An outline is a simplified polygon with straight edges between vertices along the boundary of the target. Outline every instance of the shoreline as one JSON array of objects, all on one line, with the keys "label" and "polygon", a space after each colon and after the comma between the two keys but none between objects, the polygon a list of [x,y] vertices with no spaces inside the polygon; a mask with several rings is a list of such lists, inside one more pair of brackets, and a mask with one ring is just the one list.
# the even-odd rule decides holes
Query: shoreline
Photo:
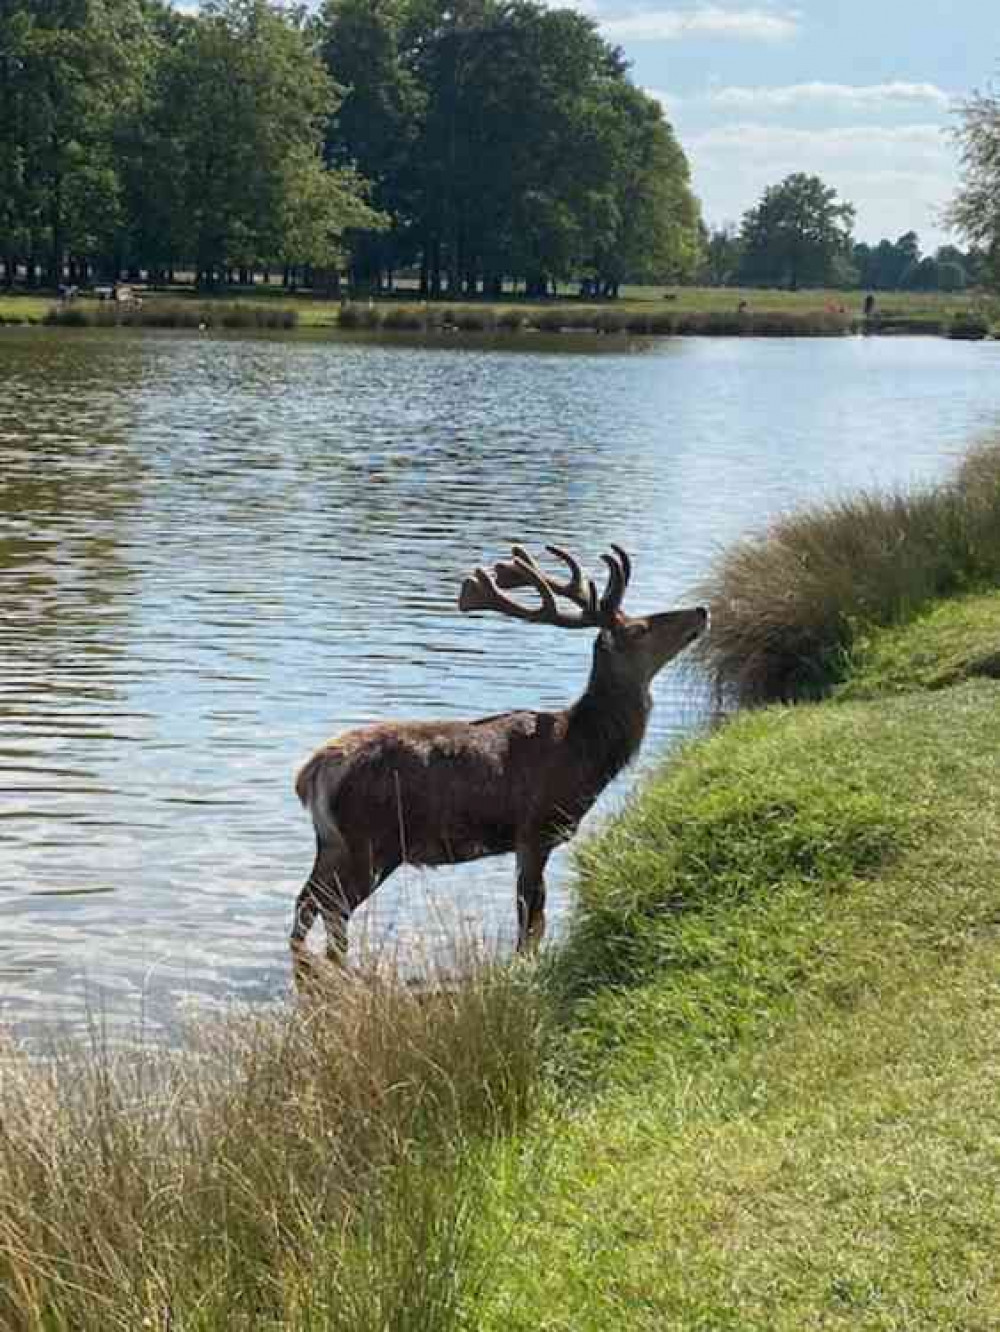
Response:
[{"label": "shoreline", "polygon": [[828,293],[684,289],[658,298],[625,296],[613,303],[553,298],[549,302],[462,300],[420,301],[407,296],[346,302],[307,296],[231,293],[207,298],[188,291],[138,292],[138,300],[122,305],[82,296],[70,303],[58,303],[43,295],[0,296],[0,327],[34,325],[68,328],[170,328],[196,331],[250,329],[399,333],[452,337],[457,334],[534,335],[538,334],[637,337],[762,337],[933,336],[964,340],[985,340],[994,335],[990,316],[968,298],[898,294],[869,318],[861,314],[859,293]]}]

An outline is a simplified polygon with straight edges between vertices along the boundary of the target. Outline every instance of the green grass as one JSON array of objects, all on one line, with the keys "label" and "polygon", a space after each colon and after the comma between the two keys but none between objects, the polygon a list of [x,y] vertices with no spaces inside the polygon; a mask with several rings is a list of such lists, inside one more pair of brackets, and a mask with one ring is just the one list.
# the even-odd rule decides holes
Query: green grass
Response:
[{"label": "green grass", "polygon": [[980,677],[1000,679],[1000,597],[993,594],[945,601],[932,605],[915,620],[857,642],[847,680],[835,692],[840,699],[861,699],[909,692],[916,689],[937,690]]},{"label": "green grass", "polygon": [[821,695],[845,676],[855,645],[876,629],[908,621],[936,600],[1000,583],[1000,445],[987,444],[969,454],[949,484],[907,492],[863,494],[780,517],[768,530],[736,543],[724,553],[697,593],[711,605],[712,628],[695,649],[721,698],[751,704]]},{"label": "green grass", "polygon": [[[511,1226],[513,1239],[477,1311],[476,1326],[550,1332],[673,1329],[984,1329],[1000,1326],[1000,1279],[993,1259],[1000,1242],[1000,820],[996,756],[1000,748],[1000,686],[978,679],[951,688],[745,714],[671,763],[612,829],[582,852],[579,916],[550,970],[565,1025],[558,1048],[557,1075],[572,1098],[549,1139],[555,1144],[543,1170],[510,1183],[501,1168],[480,1228]],[[987,638],[998,614],[996,597],[965,608],[973,639]]]}]

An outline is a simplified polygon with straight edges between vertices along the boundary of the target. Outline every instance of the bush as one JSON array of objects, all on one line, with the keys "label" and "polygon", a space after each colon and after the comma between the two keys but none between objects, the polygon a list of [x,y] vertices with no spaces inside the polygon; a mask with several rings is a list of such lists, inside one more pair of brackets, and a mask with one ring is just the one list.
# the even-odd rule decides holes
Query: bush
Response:
[{"label": "bush", "polygon": [[375,329],[381,326],[382,317],[378,308],[373,306],[349,304],[341,307],[337,317],[338,326],[345,329]]},{"label": "bush", "polygon": [[524,314],[520,311],[508,308],[502,311],[497,318],[497,327],[508,332],[518,332],[524,329],[526,322]]},{"label": "bush", "polygon": [[711,606],[711,631],[695,648],[720,698],[746,704],[818,696],[843,676],[856,636],[872,628],[908,620],[932,599],[995,584],[1000,578],[1000,444],[971,453],[951,484],[909,494],[865,495],[782,517],[765,534],[740,541],[724,555],[698,592]]},{"label": "bush", "polygon": [[387,330],[406,331],[423,331],[434,326],[437,321],[435,318],[436,312],[400,306],[389,309],[385,314],[382,321],[382,327]]}]

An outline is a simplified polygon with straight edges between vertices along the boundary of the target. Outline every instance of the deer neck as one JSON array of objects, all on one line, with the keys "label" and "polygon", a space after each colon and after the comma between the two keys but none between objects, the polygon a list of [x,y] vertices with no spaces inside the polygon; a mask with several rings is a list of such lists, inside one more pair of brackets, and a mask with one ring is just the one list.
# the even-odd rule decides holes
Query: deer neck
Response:
[{"label": "deer neck", "polygon": [[633,759],[642,743],[652,705],[648,683],[627,678],[607,666],[598,652],[585,692],[568,711],[568,734],[582,761],[593,767],[602,787]]}]

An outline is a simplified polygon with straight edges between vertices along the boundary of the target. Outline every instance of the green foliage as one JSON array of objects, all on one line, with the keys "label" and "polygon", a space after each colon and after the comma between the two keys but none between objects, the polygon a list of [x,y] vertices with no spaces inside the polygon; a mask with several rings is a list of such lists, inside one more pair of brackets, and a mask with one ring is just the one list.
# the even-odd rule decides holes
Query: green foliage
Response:
[{"label": "green foliage", "polygon": [[794,290],[803,285],[816,286],[837,283],[836,262],[849,254],[855,210],[852,205],[838,201],[836,191],[816,176],[796,173],[766,190],[759,204],[745,215],[741,229],[741,279],[750,283],[784,285]]},{"label": "green foliage", "polygon": [[976,92],[958,107],[958,124],[955,131],[962,171],[962,184],[951,205],[949,219],[951,225],[985,256],[982,275],[995,290],[998,285],[997,257],[1000,252],[1000,95]]},{"label": "green foliage", "polygon": [[720,696],[751,703],[821,694],[844,675],[854,642],[873,628],[905,621],[936,599],[1000,582],[1000,448],[985,446],[969,455],[951,484],[909,494],[867,495],[780,518],[765,534],[739,542],[723,556],[701,590],[712,606],[712,628],[696,648]]},{"label": "green foliage", "polygon": [[271,266],[324,283],[349,260],[355,282],[378,286],[395,269],[420,263],[428,291],[455,297],[520,281],[546,296],[555,280],[586,276],[612,295],[625,277],[665,281],[690,276],[699,250],[698,215],[684,156],[657,104],[629,82],[622,59],[586,17],[523,0],[463,0],[456,10],[416,0],[328,0],[319,16],[269,0],[206,0],[196,15],[182,14],[157,0],[9,0],[0,10],[0,256],[9,284],[20,267],[37,280],[42,236],[49,283],[144,269],[167,281],[176,268],[193,266],[200,284],[209,287]]},{"label": "green foliage", "polygon": [[462,4],[447,10],[419,3],[374,6],[370,0],[327,0],[322,23],[324,56],[336,81],[347,90],[327,150],[338,160],[352,160],[376,182],[376,200],[396,217],[392,230],[380,238],[358,237],[355,254],[356,276],[378,286],[384,271],[419,258],[427,293],[498,295],[503,282],[524,281],[529,294],[547,295],[554,280],[590,275],[611,295],[625,276],[663,280],[690,274],[697,249],[697,207],[689,187],[687,165],[658,104],[629,83],[619,54],[599,37],[592,21],[567,10],[549,10],[526,0]]}]

